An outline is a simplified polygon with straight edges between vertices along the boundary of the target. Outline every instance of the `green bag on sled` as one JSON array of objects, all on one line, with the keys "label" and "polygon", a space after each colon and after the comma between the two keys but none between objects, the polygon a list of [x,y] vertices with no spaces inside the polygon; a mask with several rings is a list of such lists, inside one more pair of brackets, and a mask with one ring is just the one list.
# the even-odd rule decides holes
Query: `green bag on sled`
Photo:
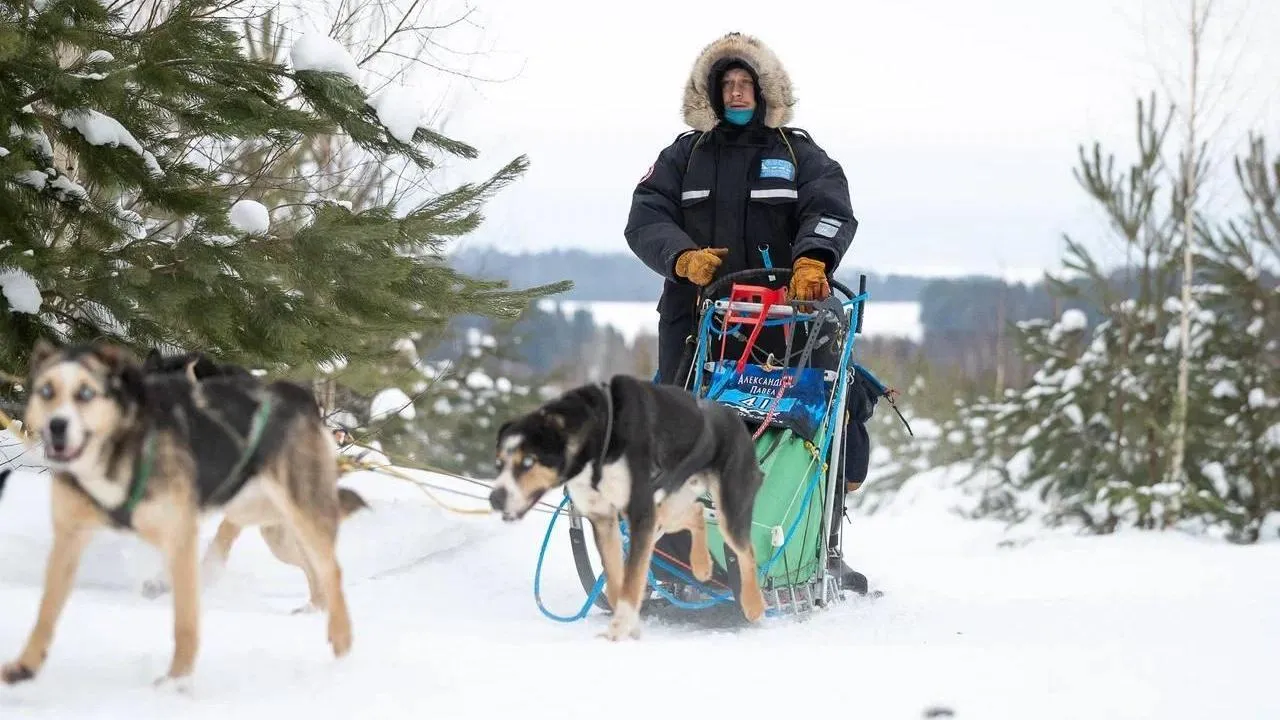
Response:
[{"label": "green bag on sled", "polygon": [[[761,582],[762,588],[784,587],[806,583],[816,578],[822,570],[823,510],[828,482],[826,470],[819,462],[816,448],[788,427],[768,427],[755,442],[756,459],[763,473],[764,481],[755,501],[751,532],[751,538],[759,568],[771,563]],[[726,567],[724,542],[717,519],[710,519],[707,524],[709,550],[714,561],[722,568]],[[820,475],[806,503],[804,498],[816,474]]]}]

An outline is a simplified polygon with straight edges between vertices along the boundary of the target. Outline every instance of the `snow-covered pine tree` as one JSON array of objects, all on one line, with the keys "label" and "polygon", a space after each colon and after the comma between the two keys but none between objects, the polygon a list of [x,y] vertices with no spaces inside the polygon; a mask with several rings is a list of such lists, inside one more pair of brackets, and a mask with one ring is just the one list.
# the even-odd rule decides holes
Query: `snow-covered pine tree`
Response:
[{"label": "snow-covered pine tree", "polygon": [[[1036,517],[1051,525],[1072,521],[1094,532],[1110,532],[1122,526],[1161,528],[1177,522],[1191,511],[1188,503],[1198,485],[1167,483],[1168,433],[1156,412],[1169,406],[1176,383],[1177,335],[1166,323],[1163,335],[1154,324],[1155,309],[1126,299],[1107,311],[1108,318],[1090,331],[1080,310],[1068,310],[1057,322],[1025,321],[1015,331],[1027,361],[1041,360],[1040,368],[1029,387],[1008,393],[1002,402],[978,403],[965,410],[957,426],[969,430],[980,499],[973,513],[1016,522]],[[1206,332],[1202,312],[1192,313],[1193,350],[1201,349]],[[1204,376],[1194,376],[1190,385],[1193,401],[1205,395]],[[1205,418],[1195,412],[1188,416],[1193,430],[1202,431]],[[1204,446],[1204,432],[1197,434],[1188,447],[1199,452]],[[1176,318],[1177,307],[1171,302],[1164,311],[1167,319]],[[1196,481],[1204,479],[1197,466],[1186,468]]]},{"label": "snow-covered pine tree", "polygon": [[[892,493],[898,484],[926,470],[945,465],[968,474],[967,486],[977,497],[958,509],[974,517],[1076,524],[1095,533],[1123,528],[1207,527],[1224,529],[1232,540],[1253,543],[1280,508],[1280,328],[1280,158],[1268,157],[1261,138],[1235,163],[1246,206],[1238,219],[1218,229],[1198,214],[1195,219],[1195,280],[1186,314],[1188,348],[1186,462],[1180,475],[1171,466],[1175,426],[1167,422],[1177,398],[1183,310],[1180,278],[1186,181],[1168,175],[1158,158],[1166,127],[1139,104],[1140,156],[1128,171],[1118,175],[1096,147],[1091,159],[1082,153],[1081,183],[1102,206],[1130,253],[1122,278],[1102,268],[1082,245],[1069,239],[1065,264],[1074,277],[1050,279],[1057,297],[1097,311],[1103,320],[1090,327],[1086,313],[1071,308],[1057,319],[1018,322],[1012,337],[1023,359],[1038,370],[1027,388],[1006,390],[1001,398],[961,403],[957,417],[933,411],[940,423],[923,422],[923,438],[896,455],[879,483]],[[883,501],[874,484],[858,504],[872,510]]]},{"label": "snow-covered pine tree", "polygon": [[230,14],[236,3],[180,0],[135,17],[130,8],[87,0],[3,0],[0,4],[0,127],[10,128],[0,153],[0,286],[5,302],[0,318],[0,370],[12,379],[24,374],[26,354],[40,335],[70,342],[111,337],[141,349],[153,346],[202,349],[220,357],[279,372],[325,362],[382,362],[396,354],[395,343],[462,313],[513,317],[536,295],[564,289],[564,284],[513,292],[502,283],[476,281],[449,268],[440,244],[477,226],[483,201],[523,172],[526,158],[516,158],[484,182],[459,185],[400,213],[388,203],[353,212],[338,203],[309,202],[305,221],[276,228],[267,207],[249,196],[244,176],[229,171],[208,153],[228,143],[256,144],[264,158],[316,135],[337,135],[379,157],[402,157],[422,172],[432,168],[432,150],[470,159],[475,149],[420,126],[409,137],[384,125],[363,89],[353,82],[349,55],[326,36],[303,36],[292,43],[289,64],[248,57]]},{"label": "snow-covered pine tree", "polygon": [[993,517],[1012,522],[1022,521],[1034,512],[1027,504],[1034,488],[1056,470],[1055,482],[1068,488],[1085,485],[1079,458],[1070,456],[1088,448],[1079,444],[1051,443],[1040,449],[1036,443],[1044,436],[1060,439],[1081,434],[1085,427],[1083,405],[1090,405],[1089,399],[1080,396],[1081,387],[1086,385],[1080,364],[1087,339],[1087,319],[1082,311],[1071,309],[1054,322],[1039,319],[1019,322],[1009,335],[1014,347],[1029,366],[1038,368],[1028,388],[1006,390],[1001,399],[981,398],[960,408],[958,416],[943,426],[950,446],[964,448],[963,452],[952,451],[952,458],[964,457],[972,478],[968,486],[977,498],[967,514],[977,517]]},{"label": "snow-covered pine tree", "polygon": [[[1184,181],[1169,175],[1159,156],[1170,123],[1156,119],[1154,107],[1138,103],[1139,155],[1126,173],[1115,173],[1113,157],[1104,158],[1098,145],[1090,156],[1081,150],[1080,182],[1102,208],[1130,256],[1122,282],[1099,265],[1083,245],[1070,239],[1065,264],[1074,279],[1049,278],[1055,294],[1095,306],[1104,319],[1090,330],[1084,313],[1072,309],[1055,321],[1019,322],[1013,338],[1027,361],[1040,368],[1029,386],[994,402],[975,403],[963,411],[956,428],[967,434],[982,497],[975,512],[1017,521],[1035,516],[1049,523],[1076,522],[1094,532],[1109,532],[1121,527],[1165,528],[1192,513],[1205,479],[1200,465],[1189,462],[1183,483],[1169,483],[1170,414],[1176,397],[1180,303],[1176,299]],[[1207,416],[1194,410],[1209,396],[1208,375],[1199,371],[1188,378],[1192,412],[1188,415],[1187,458],[1204,456]],[[1190,310],[1192,367],[1202,367],[1212,315],[1195,306]]]},{"label": "snow-covered pine tree", "polygon": [[1196,496],[1207,519],[1226,527],[1231,538],[1244,543],[1257,541],[1268,514],[1280,512],[1280,282],[1264,270],[1280,266],[1280,157],[1269,158],[1263,138],[1253,138],[1246,155],[1236,160],[1236,172],[1248,206],[1239,218],[1218,231],[1205,233],[1196,262],[1204,282],[1196,288],[1199,302],[1215,319],[1205,344],[1206,367],[1201,370],[1215,378],[1210,395],[1197,410],[1207,416],[1205,455],[1191,459],[1200,465],[1208,482]]}]

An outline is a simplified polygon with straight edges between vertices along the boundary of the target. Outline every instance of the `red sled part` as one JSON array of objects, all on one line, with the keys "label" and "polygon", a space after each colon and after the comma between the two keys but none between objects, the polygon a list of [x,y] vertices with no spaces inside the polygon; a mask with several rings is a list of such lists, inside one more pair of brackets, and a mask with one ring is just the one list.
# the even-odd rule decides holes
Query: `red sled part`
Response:
[{"label": "red sled part", "polygon": [[[747,360],[768,317],[771,305],[787,304],[787,287],[772,289],[763,286],[735,284],[730,289],[729,304],[726,311],[724,322],[726,330],[735,322],[754,327],[736,364],[736,370],[739,374],[744,370]],[[740,311],[737,303],[751,303],[760,305],[760,310]],[[728,334],[721,338],[720,362],[723,362]],[[785,327],[784,332],[790,332],[790,327]]]}]

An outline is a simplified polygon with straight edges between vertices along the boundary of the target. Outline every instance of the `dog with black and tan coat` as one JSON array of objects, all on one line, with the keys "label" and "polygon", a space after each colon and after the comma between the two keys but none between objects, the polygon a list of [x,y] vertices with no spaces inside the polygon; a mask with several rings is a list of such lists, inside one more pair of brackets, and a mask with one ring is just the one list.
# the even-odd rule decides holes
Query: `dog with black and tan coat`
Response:
[{"label": "dog with black and tan coat", "polygon": [[[257,525],[258,532],[271,553],[280,561],[298,567],[305,575],[310,597],[306,604],[293,610],[292,614],[326,611],[325,596],[315,571],[298,541],[289,531],[282,518],[278,517],[275,523],[262,522]],[[224,376],[252,376],[248,370],[232,363],[215,361],[206,354],[198,351],[166,356],[157,349],[152,349],[141,362],[145,374],[184,374],[193,382]],[[201,564],[201,585],[208,588],[218,581],[227,564],[232,547],[245,529],[236,515],[224,515],[203,557]],[[369,507],[361,496],[349,488],[339,487],[340,520],[344,521],[356,512]],[[145,597],[156,598],[170,591],[171,587],[166,571],[162,569],[156,576],[144,582],[142,590]]]},{"label": "dog with black and tan coat", "polygon": [[[764,481],[749,433],[741,417],[731,409],[673,386],[652,384],[624,375],[615,375],[609,382],[580,386],[501,426],[497,438],[497,477],[490,495],[490,505],[508,521],[520,520],[548,490],[564,486],[577,510],[590,520],[606,578],[606,596],[614,615],[605,636],[614,641],[639,635],[639,615],[655,543],[665,532],[692,532],[691,568],[696,579],[706,581],[712,572],[700,495],[710,493],[726,543],[738,559],[740,578],[739,606],[752,623],[764,615],[765,603],[757,578],[757,563],[750,535],[755,498]],[[631,551],[624,560],[619,517],[628,522]]]},{"label": "dog with black and tan coat", "polygon": [[37,619],[19,656],[0,668],[0,679],[9,684],[33,679],[45,663],[58,620],[67,601],[84,548],[97,529],[108,526],[135,533],[163,553],[173,585],[174,649],[168,673],[156,682],[187,679],[193,672],[199,641],[200,591],[198,521],[205,512],[220,508],[237,526],[280,525],[287,527],[317,579],[328,609],[328,639],[335,657],[346,656],[352,644],[352,629],[335,548],[341,512],[337,482],[337,450],[308,388],[285,381],[266,382],[246,373],[196,380],[184,373],[148,373],[126,349],[110,344],[57,347],[41,340],[31,354],[24,427],[43,441],[45,465],[52,471],[53,539]]}]

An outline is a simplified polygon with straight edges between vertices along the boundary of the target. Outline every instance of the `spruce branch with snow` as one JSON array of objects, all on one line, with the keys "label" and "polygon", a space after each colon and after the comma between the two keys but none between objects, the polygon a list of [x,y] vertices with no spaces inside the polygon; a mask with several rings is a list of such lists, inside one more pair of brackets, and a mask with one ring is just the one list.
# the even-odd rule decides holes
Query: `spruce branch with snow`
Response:
[{"label": "spruce branch with snow", "polygon": [[[432,130],[433,117],[447,109],[448,93],[425,91],[423,74],[483,80],[466,69],[441,65],[438,55],[441,51],[457,53],[473,64],[477,53],[456,50],[449,35],[475,25],[472,8],[453,10],[419,0],[376,0],[355,5],[322,1],[273,4],[258,12],[247,12],[241,23],[249,58],[315,70],[328,70],[349,77],[369,94],[368,104],[391,135],[402,142],[413,142],[414,136],[428,138],[436,168],[445,164],[449,158],[474,159],[475,149]],[[377,205],[409,206],[438,192],[427,174],[414,171],[413,163],[403,157],[373,154],[337,134],[300,137],[290,145],[266,148],[246,142],[225,142],[212,153],[222,165],[244,177],[245,192],[272,203],[275,224],[286,226],[307,220],[305,205],[321,198],[358,211]],[[328,10],[336,14],[326,33],[313,31],[313,16]]]},{"label": "spruce branch with snow", "polygon": [[[373,204],[357,212],[313,198],[287,223],[274,223],[280,207],[253,193],[251,180],[274,156],[311,137],[338,137],[377,158],[401,158],[414,173],[433,169],[432,152],[474,158],[476,150],[421,126],[410,136],[387,129],[365,91],[345,72],[331,43],[303,44],[291,64],[247,56],[229,5],[201,0],[180,0],[147,17],[131,18],[94,0],[53,0],[39,4],[6,0],[0,6],[0,125],[9,128],[0,157],[0,236],[0,277],[6,278],[0,319],[0,372],[21,376],[26,354],[38,336],[67,341],[113,338],[143,350],[152,346],[201,349],[227,360],[278,371],[326,362],[382,361],[395,354],[394,342],[464,312],[513,317],[533,298],[564,285],[521,291],[467,277],[448,268],[441,251],[445,241],[476,228],[484,201],[523,173],[527,161],[517,157],[485,181],[457,186],[400,213],[392,204]],[[254,149],[262,164],[247,162],[229,172],[217,152],[231,144]]]}]

